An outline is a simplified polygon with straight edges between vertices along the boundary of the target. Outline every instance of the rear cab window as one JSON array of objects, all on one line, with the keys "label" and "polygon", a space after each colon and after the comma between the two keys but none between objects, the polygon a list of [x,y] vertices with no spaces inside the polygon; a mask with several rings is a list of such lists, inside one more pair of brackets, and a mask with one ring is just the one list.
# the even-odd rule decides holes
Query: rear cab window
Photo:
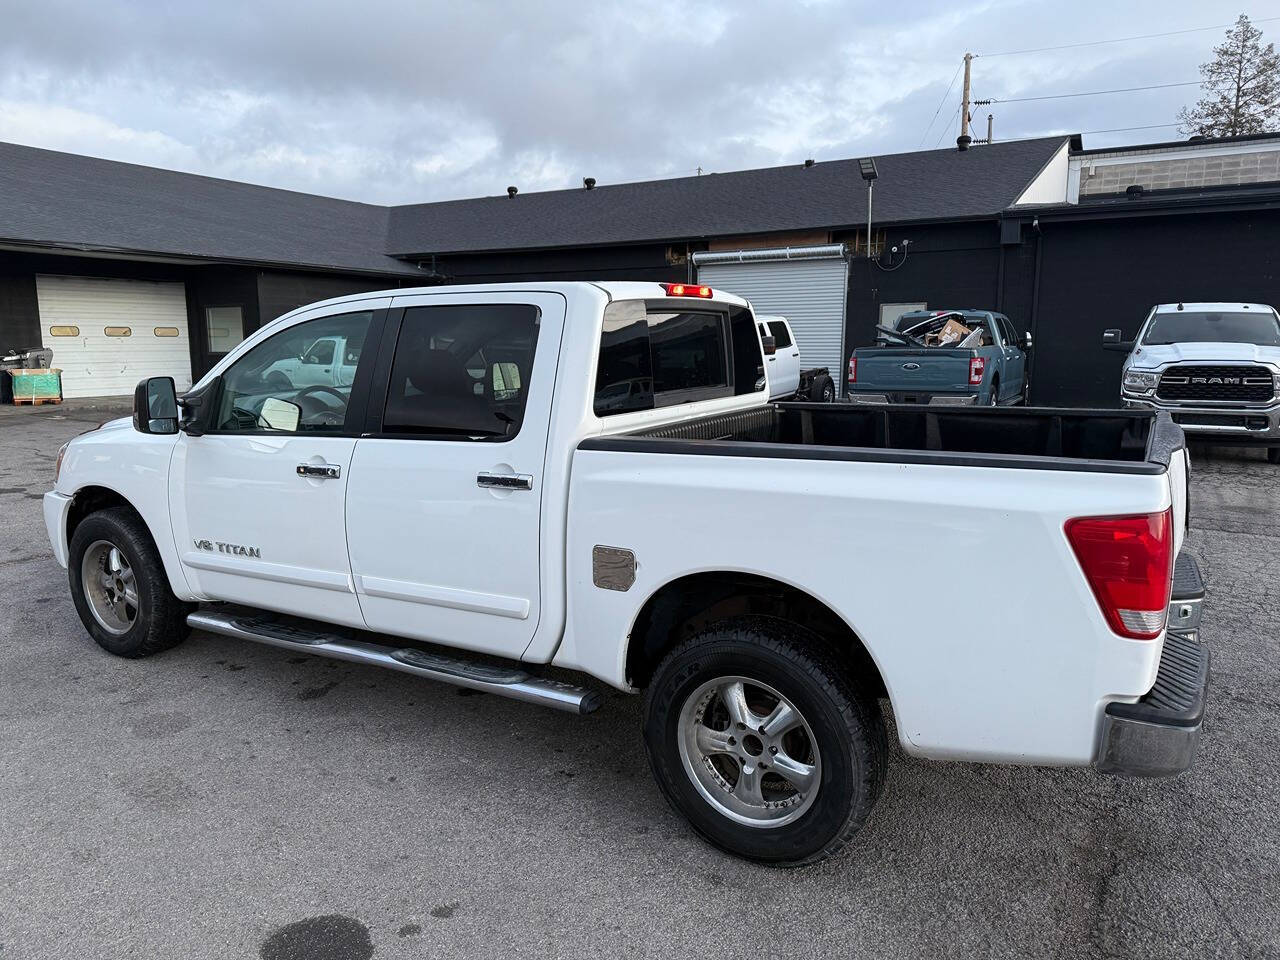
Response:
[{"label": "rear cab window", "polygon": [[593,406],[595,414],[600,417],[744,394],[763,389],[759,341],[754,335],[750,310],[723,304],[636,300],[609,303],[604,316]]},{"label": "rear cab window", "polygon": [[779,350],[792,346],[792,341],[786,324],[780,321],[774,321],[769,323],[769,331],[775,340],[775,347]]}]

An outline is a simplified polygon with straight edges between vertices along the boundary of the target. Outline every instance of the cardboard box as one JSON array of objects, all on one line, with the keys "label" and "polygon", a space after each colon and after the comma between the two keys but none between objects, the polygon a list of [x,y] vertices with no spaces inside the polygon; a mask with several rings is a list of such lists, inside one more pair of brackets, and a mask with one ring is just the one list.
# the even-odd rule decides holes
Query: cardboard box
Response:
[{"label": "cardboard box", "polygon": [[940,346],[959,341],[970,334],[973,330],[953,319],[949,319],[942,328],[925,336],[925,345]]}]

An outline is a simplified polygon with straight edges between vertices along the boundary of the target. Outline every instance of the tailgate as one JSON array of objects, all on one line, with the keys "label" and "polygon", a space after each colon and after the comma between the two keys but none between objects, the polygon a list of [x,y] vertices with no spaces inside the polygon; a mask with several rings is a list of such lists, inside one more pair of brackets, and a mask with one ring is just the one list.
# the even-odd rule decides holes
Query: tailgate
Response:
[{"label": "tailgate", "polygon": [[856,388],[883,391],[924,392],[968,392],[971,388],[968,381],[970,360],[974,353],[970,350],[942,347],[896,348],[872,348],[856,350],[857,370]]}]

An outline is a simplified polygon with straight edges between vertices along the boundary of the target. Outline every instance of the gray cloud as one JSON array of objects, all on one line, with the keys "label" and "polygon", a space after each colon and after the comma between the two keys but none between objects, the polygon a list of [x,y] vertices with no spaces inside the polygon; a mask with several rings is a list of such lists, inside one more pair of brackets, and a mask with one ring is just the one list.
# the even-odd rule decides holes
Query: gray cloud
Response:
[{"label": "gray cloud", "polygon": [[[1057,2],[975,2],[960,10],[952,3],[808,2],[749,0],[649,4],[348,2],[83,4],[49,0],[40,4],[0,3],[0,139],[376,202],[404,202],[499,193],[511,182],[526,190],[574,186],[584,174],[605,182],[855,155],[917,149],[964,50],[987,53],[1204,25],[1231,17],[1185,0],[1137,3],[1078,18]],[[1219,34],[1213,33],[975,61],[975,95],[1005,98],[1191,80]],[[1197,91],[1185,88],[1117,96],[995,105],[997,138],[1166,123]],[[954,143],[958,83],[923,143]],[[1090,145],[1174,137],[1170,128],[1090,138]],[[984,130],[987,108],[979,108],[974,122]]]}]

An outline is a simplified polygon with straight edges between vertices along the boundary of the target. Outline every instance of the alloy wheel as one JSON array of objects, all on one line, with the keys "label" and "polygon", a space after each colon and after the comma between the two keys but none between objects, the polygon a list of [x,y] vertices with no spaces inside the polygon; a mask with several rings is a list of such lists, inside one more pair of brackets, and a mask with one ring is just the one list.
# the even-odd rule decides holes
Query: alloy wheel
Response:
[{"label": "alloy wheel", "polygon": [[685,701],[679,717],[679,750],[682,763],[695,788],[718,813],[740,824],[760,828],[777,828],[796,820],[810,808],[821,784],[821,760],[814,733],[797,708],[774,688],[759,681],[739,676],[716,678],[700,685]]},{"label": "alloy wheel", "polygon": [[81,565],[81,578],[84,597],[95,620],[108,633],[119,636],[128,632],[136,621],[140,610],[138,590],[133,570],[123,552],[116,545],[104,540],[99,540],[92,543],[84,552]]}]

